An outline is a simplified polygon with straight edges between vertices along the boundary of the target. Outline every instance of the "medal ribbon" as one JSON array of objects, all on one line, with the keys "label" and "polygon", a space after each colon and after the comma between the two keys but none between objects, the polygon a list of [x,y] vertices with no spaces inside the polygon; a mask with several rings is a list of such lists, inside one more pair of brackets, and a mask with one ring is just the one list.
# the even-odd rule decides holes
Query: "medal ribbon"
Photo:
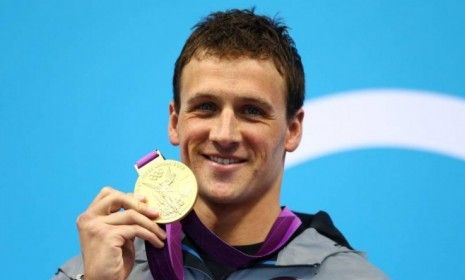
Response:
[{"label": "medal ribbon", "polygon": [[154,279],[161,280],[177,279],[179,280],[183,279],[183,267],[181,237],[183,231],[192,239],[194,243],[220,263],[237,269],[248,265],[258,259],[271,255],[285,244],[301,224],[300,219],[286,207],[281,212],[272,227],[262,246],[255,255],[246,254],[224,242],[204,225],[197,216],[193,210],[180,222],[171,223],[166,226],[167,238],[165,247],[160,249],[153,247],[150,243],[146,242],[146,251],[150,270]]},{"label": "medal ribbon", "polygon": [[137,161],[136,162],[136,168],[139,169],[140,169],[148,163],[155,159],[162,154],[159,153],[159,151],[152,151]]}]

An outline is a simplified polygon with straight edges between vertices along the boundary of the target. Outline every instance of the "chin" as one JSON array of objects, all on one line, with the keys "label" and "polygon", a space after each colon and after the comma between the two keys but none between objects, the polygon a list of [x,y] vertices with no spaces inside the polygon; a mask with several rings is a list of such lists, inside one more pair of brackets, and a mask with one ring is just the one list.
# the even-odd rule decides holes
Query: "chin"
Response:
[{"label": "chin", "polygon": [[221,205],[230,204],[234,204],[238,202],[238,198],[229,191],[225,190],[219,190],[217,189],[212,191],[212,190],[205,192],[200,191],[199,195],[203,201],[204,200],[207,204],[214,204]]}]

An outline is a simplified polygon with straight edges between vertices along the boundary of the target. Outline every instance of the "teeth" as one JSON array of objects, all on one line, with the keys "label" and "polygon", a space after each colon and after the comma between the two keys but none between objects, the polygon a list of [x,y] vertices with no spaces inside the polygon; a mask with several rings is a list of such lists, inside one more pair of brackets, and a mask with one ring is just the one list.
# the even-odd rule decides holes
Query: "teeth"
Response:
[{"label": "teeth", "polygon": [[240,161],[236,159],[234,159],[222,158],[214,156],[211,156],[210,159],[211,160],[217,163],[224,165],[232,164],[237,163]]}]

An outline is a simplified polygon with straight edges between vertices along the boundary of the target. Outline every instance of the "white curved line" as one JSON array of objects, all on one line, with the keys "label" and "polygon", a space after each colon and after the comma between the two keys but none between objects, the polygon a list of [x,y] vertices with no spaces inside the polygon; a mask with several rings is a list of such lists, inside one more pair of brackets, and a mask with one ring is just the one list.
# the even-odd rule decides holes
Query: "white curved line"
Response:
[{"label": "white curved line", "polygon": [[308,160],[339,151],[370,147],[397,147],[430,151],[465,160],[465,100],[438,93],[401,89],[369,89],[365,90],[344,92],[305,103],[304,133],[302,141],[298,149],[294,152],[287,155],[286,162],[286,168]]}]

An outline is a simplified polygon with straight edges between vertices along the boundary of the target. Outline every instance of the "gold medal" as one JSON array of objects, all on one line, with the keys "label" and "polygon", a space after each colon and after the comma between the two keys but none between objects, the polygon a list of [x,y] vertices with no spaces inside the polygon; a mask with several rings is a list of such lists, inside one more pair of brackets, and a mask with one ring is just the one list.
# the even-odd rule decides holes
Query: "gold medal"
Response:
[{"label": "gold medal", "polygon": [[187,166],[180,162],[172,160],[164,160],[160,157],[139,169],[138,170],[139,176],[136,182],[134,193],[140,194],[146,197],[148,206],[160,211],[160,216],[154,221],[157,223],[170,223],[182,219],[192,208],[197,196],[197,183],[194,174]]}]

